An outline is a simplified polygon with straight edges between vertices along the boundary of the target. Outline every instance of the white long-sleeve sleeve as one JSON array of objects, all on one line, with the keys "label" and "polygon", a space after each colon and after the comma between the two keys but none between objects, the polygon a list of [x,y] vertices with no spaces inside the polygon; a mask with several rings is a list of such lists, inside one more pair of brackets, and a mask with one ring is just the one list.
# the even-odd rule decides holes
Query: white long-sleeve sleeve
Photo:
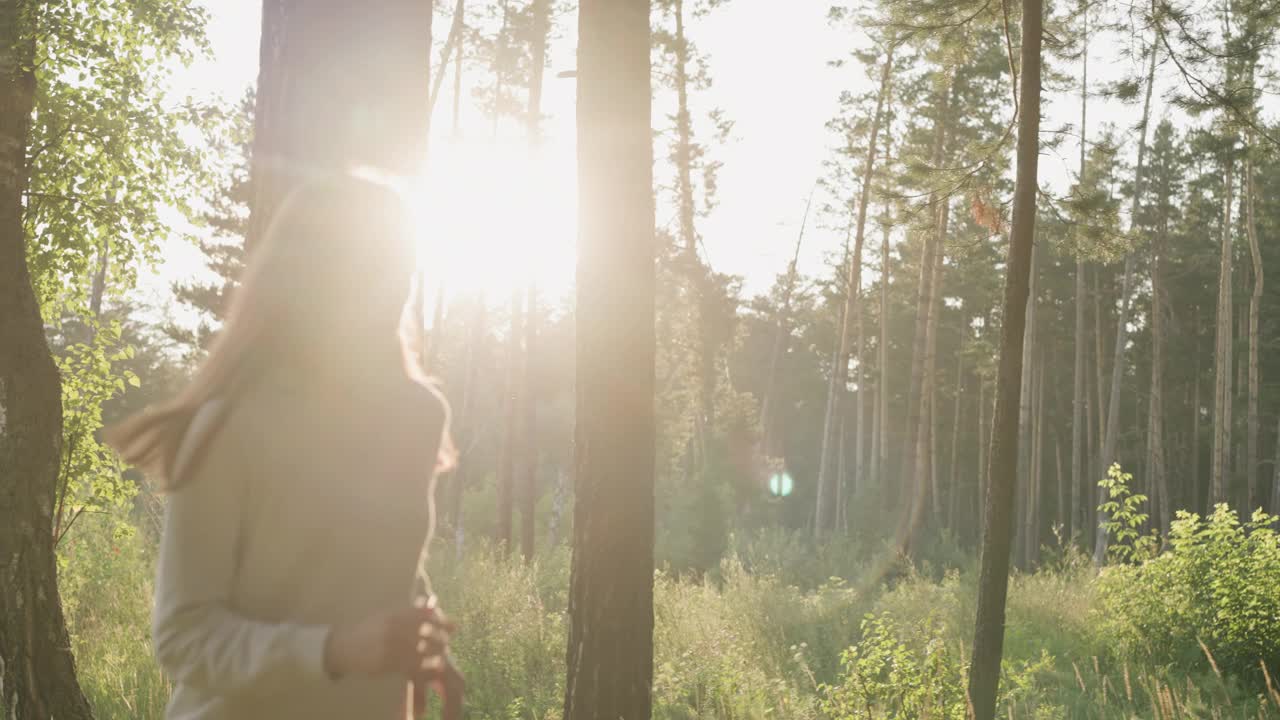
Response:
[{"label": "white long-sleeve sleeve", "polygon": [[[201,461],[168,498],[159,555],[152,629],[154,647],[159,663],[175,682],[219,693],[236,693],[263,689],[297,680],[327,681],[322,661],[328,627],[260,621],[246,616],[230,605],[247,492],[243,447],[234,436],[233,423],[222,424],[229,432],[216,431],[205,445]],[[210,429],[219,409],[207,405],[196,417],[177,464],[180,472],[194,439]]]}]

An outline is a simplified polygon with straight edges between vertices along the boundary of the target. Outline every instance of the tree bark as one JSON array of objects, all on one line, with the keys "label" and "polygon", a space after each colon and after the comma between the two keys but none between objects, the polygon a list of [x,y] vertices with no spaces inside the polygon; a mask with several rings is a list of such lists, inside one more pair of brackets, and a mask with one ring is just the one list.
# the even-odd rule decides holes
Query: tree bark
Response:
[{"label": "tree bark", "polygon": [[[1085,514],[1081,494],[1085,478],[1086,457],[1083,436],[1087,404],[1085,375],[1086,371],[1085,355],[1086,339],[1085,304],[1086,294],[1084,254],[1077,247],[1075,277],[1075,319],[1072,418],[1072,484],[1070,496],[1071,508],[1067,523],[1066,536],[1069,540],[1074,540],[1076,533],[1083,531]],[[1087,115],[1089,30],[1087,6],[1081,2],[1084,15],[1081,93],[1080,94],[1081,112],[1080,131],[1081,135],[1078,182],[1084,186],[1087,168]],[[1084,497],[1090,497],[1086,490]]]},{"label": "tree bark", "polygon": [[531,281],[527,288],[524,326],[525,342],[523,357],[523,385],[521,395],[522,418],[521,423],[521,457],[523,476],[521,483],[521,546],[523,558],[528,562],[534,558],[536,539],[539,456],[537,438],[537,400],[535,390],[536,377],[535,348],[537,334],[536,287]]},{"label": "tree bark", "polygon": [[889,272],[891,227],[886,219],[890,216],[886,207],[885,220],[882,226],[879,314],[878,360],[879,374],[877,397],[878,419],[877,423],[878,437],[874,450],[877,456],[877,467],[876,480],[886,502],[890,500],[889,486],[884,480],[889,476],[888,461],[889,456],[888,425],[889,380],[888,353],[888,331],[889,309],[888,294],[890,281]]},{"label": "tree bark", "polygon": [[[1103,475],[1116,460],[1116,445],[1118,441],[1121,386],[1131,305],[1131,296],[1135,262],[1135,253],[1131,251],[1126,258],[1121,290],[1121,309],[1116,321],[1115,343],[1113,350],[1111,385],[1105,435],[1102,452],[1103,465],[1099,470]],[[1146,85],[1142,118],[1139,128],[1139,141],[1134,176],[1134,186],[1130,212],[1130,226],[1135,225],[1141,206],[1145,166],[1145,160],[1152,94],[1154,85],[1157,51],[1153,43]],[[1094,563],[1100,566],[1104,560],[1109,539],[1107,533],[1099,529],[1095,540]],[[1099,528],[1107,520],[1104,513],[1098,519]],[[1098,496],[1100,506],[1103,498],[1102,491],[1099,487]]]},{"label": "tree bark", "polygon": [[504,405],[504,429],[498,481],[496,511],[495,538],[504,556],[509,554],[513,547],[513,512],[515,497],[515,480],[516,470],[520,462],[520,380],[522,309],[521,294],[519,290],[513,290],[510,303],[506,358]]},{"label": "tree bark", "polygon": [[254,194],[245,248],[251,248],[267,229],[274,209],[296,184],[320,173],[342,173],[354,167],[369,167],[393,174],[409,175],[418,171],[425,155],[428,124],[430,62],[431,4],[407,0],[379,0],[355,4],[341,0],[264,0],[251,168]]},{"label": "tree bark", "polygon": [[[536,369],[535,351],[538,328],[537,295],[535,280],[531,276],[526,292],[523,398],[522,443],[523,476],[522,489],[522,525],[521,544],[523,556],[527,562],[534,557],[536,539],[536,516],[538,489],[539,452],[537,438],[537,395],[535,391]],[[531,154],[541,143],[541,103],[548,34],[550,29],[550,0],[534,0],[531,7],[533,30],[532,36],[526,129]]]},{"label": "tree bark", "polygon": [[576,364],[575,494],[564,720],[646,720],[652,707],[653,633],[655,418],[655,246],[652,161],[649,0],[580,0],[577,102],[579,197]]},{"label": "tree bark", "polygon": [[1259,440],[1260,425],[1259,420],[1260,375],[1259,364],[1259,323],[1264,282],[1264,271],[1257,230],[1255,211],[1255,192],[1253,160],[1254,149],[1251,138],[1244,162],[1245,224],[1249,242],[1253,268],[1253,284],[1250,298],[1248,335],[1249,341],[1247,411],[1247,454],[1246,463],[1247,485],[1247,505],[1245,512],[1250,513],[1259,506],[1258,486],[1260,449]]},{"label": "tree bark", "polygon": [[27,264],[23,198],[29,180],[26,154],[37,83],[33,68],[37,31],[33,25],[34,5],[28,0],[0,0],[0,589],[0,705],[17,720],[90,719],[91,711],[77,681],[73,656],[58,591],[53,519],[62,441],[62,392],[59,374],[46,341],[43,322]]},{"label": "tree bark", "polygon": [[1003,314],[995,419],[991,452],[991,475],[987,496],[975,626],[975,640],[967,690],[975,720],[994,720],[1002,654],[1009,569],[1013,491],[1016,478],[1018,438],[1017,411],[1020,401],[1021,355],[1034,239],[1038,174],[1043,6],[1041,0],[1022,0],[1022,35],[1016,175]]},{"label": "tree bark", "polygon": [[[942,221],[943,213],[941,206],[949,200],[936,193],[931,201],[935,204],[935,232],[925,234],[921,253],[911,367],[907,398],[907,423],[904,436],[899,476],[914,484],[916,480],[915,459],[919,456],[917,435],[921,420],[921,397],[925,365],[926,343],[930,302],[930,284],[932,277],[933,257],[936,252],[937,230]],[[945,156],[948,120],[954,76],[948,72],[943,88],[938,91],[939,115],[934,120],[934,135],[931,161],[934,167],[941,167]],[[914,495],[909,498],[909,514],[915,513],[918,500]]]},{"label": "tree bark", "polygon": [[[956,527],[956,517],[958,500],[960,496],[958,484],[959,479],[958,468],[958,450],[960,438],[961,410],[963,395],[963,351],[958,351],[952,431],[950,446],[950,453],[948,487],[948,510],[947,527],[954,531]],[[982,431],[979,425],[979,437]]]},{"label": "tree bark", "polygon": [[1036,264],[1038,254],[1033,245],[1022,353],[1021,384],[1018,420],[1019,446],[1018,463],[1018,482],[1015,494],[1018,517],[1015,522],[1023,531],[1017,535],[1015,557],[1019,567],[1026,569],[1028,553],[1026,545],[1030,515],[1033,443],[1032,438],[1032,409],[1034,397],[1033,377],[1035,368],[1034,359],[1036,348],[1036,326],[1037,275]]},{"label": "tree bark", "polygon": [[876,105],[863,164],[854,235],[854,252],[849,256],[845,284],[846,289],[837,360],[832,372],[832,391],[828,393],[827,421],[824,425],[823,455],[819,465],[818,492],[818,506],[815,522],[815,533],[819,538],[829,528],[829,515],[823,509],[831,484],[829,463],[827,457],[827,445],[831,430],[830,419],[840,413],[831,404],[838,405],[848,383],[851,348],[855,324],[860,324],[860,297],[862,262],[866,222],[874,174],[878,137],[891,82],[895,46],[890,42],[883,62]]},{"label": "tree bark", "polygon": [[1232,267],[1231,204],[1234,174],[1233,164],[1229,159],[1224,174],[1224,192],[1220,250],[1219,287],[1216,316],[1215,361],[1215,396],[1213,442],[1210,491],[1207,511],[1216,503],[1227,501],[1227,485],[1230,455],[1230,429],[1232,417],[1231,393],[1232,297]]}]

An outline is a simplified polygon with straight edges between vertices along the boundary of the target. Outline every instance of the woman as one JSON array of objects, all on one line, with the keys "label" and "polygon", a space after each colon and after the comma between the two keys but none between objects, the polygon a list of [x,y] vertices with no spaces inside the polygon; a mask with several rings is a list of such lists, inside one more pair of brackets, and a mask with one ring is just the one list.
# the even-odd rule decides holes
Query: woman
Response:
[{"label": "woman", "polygon": [[449,461],[448,405],[425,379],[404,331],[416,257],[408,214],[397,194],[385,186],[349,177],[308,183],[285,200],[250,259],[221,334],[191,384],[175,400],[125,421],[108,435],[124,459],[156,477],[169,494],[157,574],[153,634],[156,657],[175,685],[166,717],[176,720],[404,718],[408,710],[407,689],[435,685],[456,715],[460,680],[446,656],[450,627],[413,586],[431,524],[434,471]]}]

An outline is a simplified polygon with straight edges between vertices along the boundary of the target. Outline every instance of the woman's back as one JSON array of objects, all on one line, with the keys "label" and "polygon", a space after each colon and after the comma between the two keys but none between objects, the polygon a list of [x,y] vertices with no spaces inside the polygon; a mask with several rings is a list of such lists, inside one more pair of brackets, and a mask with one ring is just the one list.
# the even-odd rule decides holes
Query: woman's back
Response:
[{"label": "woman's back", "polygon": [[401,375],[376,383],[306,382],[297,378],[264,376],[232,402],[203,408],[187,437],[196,444],[209,427],[217,426],[192,474],[170,498],[160,562],[154,630],[157,655],[177,684],[168,717],[207,720],[218,718],[391,718],[404,700],[403,678],[350,678],[330,682],[323,669],[324,642],[328,627],[347,624],[409,601],[416,565],[429,526],[429,487],[446,419],[445,406],[438,396]]}]

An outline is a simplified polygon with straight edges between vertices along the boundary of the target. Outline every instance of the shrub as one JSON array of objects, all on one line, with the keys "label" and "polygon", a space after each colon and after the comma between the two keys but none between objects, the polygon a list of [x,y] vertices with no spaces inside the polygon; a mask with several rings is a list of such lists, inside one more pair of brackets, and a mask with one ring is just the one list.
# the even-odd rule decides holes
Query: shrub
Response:
[{"label": "shrub", "polygon": [[1207,518],[1181,511],[1173,524],[1165,553],[1136,566],[1117,565],[1104,570],[1099,583],[1101,603],[1098,619],[1124,655],[1190,668],[1203,666],[1208,660],[1217,671],[1262,680],[1261,662],[1273,670],[1280,665],[1280,540],[1272,527],[1277,518],[1258,511],[1243,525],[1235,512],[1222,503]]}]

